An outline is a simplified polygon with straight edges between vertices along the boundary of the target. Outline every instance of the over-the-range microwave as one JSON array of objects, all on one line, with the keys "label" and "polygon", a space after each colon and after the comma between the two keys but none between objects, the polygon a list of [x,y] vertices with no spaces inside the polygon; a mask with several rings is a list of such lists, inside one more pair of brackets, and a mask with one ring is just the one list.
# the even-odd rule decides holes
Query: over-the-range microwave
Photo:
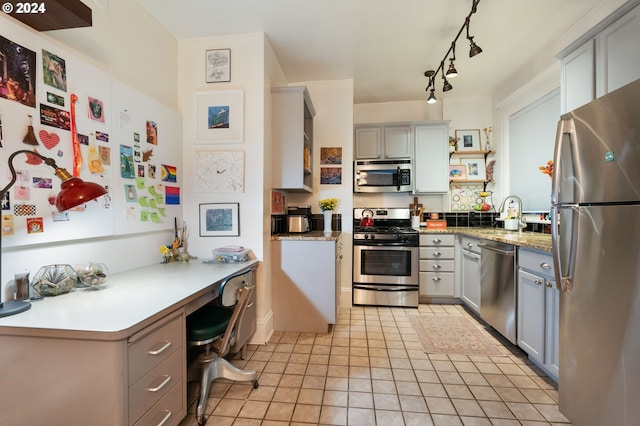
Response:
[{"label": "over-the-range microwave", "polygon": [[411,177],[412,173],[412,159],[408,158],[402,159],[388,159],[356,160],[354,163],[354,192],[412,192],[412,187]]}]

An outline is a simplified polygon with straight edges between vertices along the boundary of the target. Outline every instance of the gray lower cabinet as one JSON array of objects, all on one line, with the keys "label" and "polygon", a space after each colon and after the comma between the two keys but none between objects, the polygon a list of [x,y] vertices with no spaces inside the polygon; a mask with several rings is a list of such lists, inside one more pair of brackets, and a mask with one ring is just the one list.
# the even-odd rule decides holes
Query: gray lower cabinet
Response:
[{"label": "gray lower cabinet", "polygon": [[420,289],[419,291],[420,301],[424,303],[436,301],[439,298],[445,298],[449,299],[455,297],[455,236],[452,234],[421,234],[420,239],[419,282]]},{"label": "gray lower cabinet", "polygon": [[529,249],[519,248],[518,273],[517,343],[528,355],[530,359],[549,374],[553,379],[557,380],[559,368],[558,364],[559,334],[559,294],[553,274],[553,261],[550,253]]},{"label": "gray lower cabinet", "polygon": [[280,240],[272,242],[272,256],[271,269],[273,322],[275,331],[319,332],[326,333],[330,324],[336,323],[338,301],[340,280],[341,250],[339,240]]},{"label": "gray lower cabinet", "polygon": [[473,237],[461,236],[460,241],[461,267],[461,275],[460,279],[461,285],[461,299],[466,306],[480,316],[481,296],[481,286],[480,282],[481,274],[481,257],[479,244],[481,240]]}]

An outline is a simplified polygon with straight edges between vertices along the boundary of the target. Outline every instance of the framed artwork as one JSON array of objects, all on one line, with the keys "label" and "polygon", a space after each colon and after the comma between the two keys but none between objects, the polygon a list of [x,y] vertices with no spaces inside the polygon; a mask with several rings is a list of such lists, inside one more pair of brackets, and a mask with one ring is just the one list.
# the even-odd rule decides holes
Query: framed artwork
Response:
[{"label": "framed artwork", "polygon": [[228,236],[239,236],[239,203],[210,203],[206,204],[200,204],[199,219],[200,236],[205,237]]},{"label": "framed artwork", "polygon": [[342,165],[342,147],[320,147],[320,165]]},{"label": "framed artwork", "polygon": [[206,151],[196,150],[194,161],[193,174],[194,172],[193,192],[235,192],[242,193],[244,189],[243,185],[244,179],[244,151]]},{"label": "framed artwork", "polygon": [[458,151],[481,151],[480,133],[480,129],[474,129],[472,130],[455,130],[457,140],[458,138]]},{"label": "framed artwork", "polygon": [[456,165],[452,164],[453,165],[449,165],[449,179],[452,180],[466,180],[467,178],[467,174],[466,167],[465,165],[457,164]]},{"label": "framed artwork", "polygon": [[227,90],[225,91],[219,91],[201,92],[196,94],[196,143],[243,143],[243,90]]},{"label": "framed artwork", "polygon": [[320,184],[342,184],[342,167],[320,167]]},{"label": "framed artwork", "polygon": [[281,215],[285,214],[286,210],[285,194],[281,192],[277,191],[271,190],[271,214],[276,215]]},{"label": "framed artwork", "polygon": [[230,82],[231,80],[230,76],[231,62],[231,54],[230,49],[215,49],[215,50],[206,50],[206,83]]},{"label": "framed artwork", "polygon": [[466,168],[467,180],[486,180],[486,173],[484,159],[480,158],[464,158],[460,161]]}]

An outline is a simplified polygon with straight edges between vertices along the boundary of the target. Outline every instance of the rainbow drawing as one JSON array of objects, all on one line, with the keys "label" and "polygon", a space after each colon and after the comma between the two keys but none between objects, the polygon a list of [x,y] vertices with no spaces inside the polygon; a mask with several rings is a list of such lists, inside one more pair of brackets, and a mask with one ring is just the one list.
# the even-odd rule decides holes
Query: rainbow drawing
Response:
[{"label": "rainbow drawing", "polygon": [[163,164],[161,166],[161,177],[162,181],[171,182],[177,182],[177,167]]}]

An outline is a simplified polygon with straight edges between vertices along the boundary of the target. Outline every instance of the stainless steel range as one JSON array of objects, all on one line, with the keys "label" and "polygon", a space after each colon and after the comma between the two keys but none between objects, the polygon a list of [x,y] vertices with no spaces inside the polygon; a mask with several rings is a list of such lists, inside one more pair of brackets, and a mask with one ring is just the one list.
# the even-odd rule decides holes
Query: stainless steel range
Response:
[{"label": "stainless steel range", "polygon": [[419,295],[419,232],[410,227],[410,210],[406,208],[358,208],[354,210],[353,253],[353,285],[352,292],[354,305],[385,306],[418,307]]}]

